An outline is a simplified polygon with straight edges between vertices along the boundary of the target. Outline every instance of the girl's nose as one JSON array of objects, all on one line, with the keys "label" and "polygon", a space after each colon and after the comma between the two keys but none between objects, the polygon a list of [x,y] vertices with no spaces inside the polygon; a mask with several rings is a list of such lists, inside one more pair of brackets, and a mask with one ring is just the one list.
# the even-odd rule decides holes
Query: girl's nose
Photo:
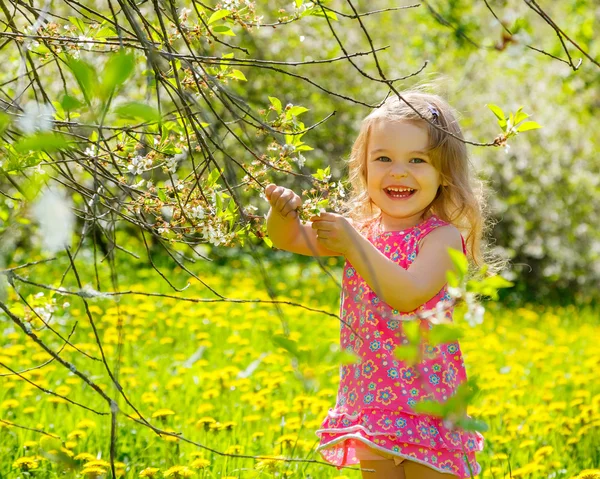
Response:
[{"label": "girl's nose", "polygon": [[391,176],[395,178],[400,178],[408,176],[406,175],[408,174],[404,171],[392,171]]}]

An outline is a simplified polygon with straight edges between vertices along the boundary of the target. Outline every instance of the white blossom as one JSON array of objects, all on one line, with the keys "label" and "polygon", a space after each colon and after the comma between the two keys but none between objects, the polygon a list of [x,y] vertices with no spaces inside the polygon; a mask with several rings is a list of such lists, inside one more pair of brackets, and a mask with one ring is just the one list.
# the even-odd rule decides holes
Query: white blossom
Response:
[{"label": "white blossom", "polygon": [[127,168],[128,168],[129,172],[135,175],[141,174],[148,169],[152,167],[152,159],[147,159],[137,154],[131,161]]},{"label": "white blossom", "polygon": [[44,248],[51,253],[59,251],[71,244],[71,237],[75,221],[75,218],[71,209],[69,200],[60,192],[53,188],[48,188],[42,195],[34,206],[33,210],[34,216],[40,226],[40,231]]},{"label": "white blossom", "polygon": [[24,113],[17,121],[17,124],[23,133],[27,134],[31,134],[37,131],[47,131],[52,130],[54,110],[52,106],[44,103],[40,104],[36,102],[29,102],[23,107]]}]

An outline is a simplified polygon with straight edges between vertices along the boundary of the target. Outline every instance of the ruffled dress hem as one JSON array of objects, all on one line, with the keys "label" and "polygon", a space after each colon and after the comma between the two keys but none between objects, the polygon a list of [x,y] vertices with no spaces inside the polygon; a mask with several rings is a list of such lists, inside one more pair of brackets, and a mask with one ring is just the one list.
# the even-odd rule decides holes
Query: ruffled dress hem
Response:
[{"label": "ruffled dress hem", "polygon": [[[389,455],[409,460],[416,463],[427,466],[439,472],[451,475],[456,477],[454,471],[440,468],[428,462],[419,459],[413,456],[406,454],[397,453],[381,447],[365,438],[359,434],[346,434],[325,444],[323,444],[317,447],[316,451],[320,453],[324,460],[331,462],[329,457],[326,454],[325,450],[341,442],[348,440],[359,440],[364,444],[369,447]],[[474,477],[481,473],[482,467],[477,463],[476,470],[473,470],[473,477]],[[344,465],[340,465],[336,467],[339,471]],[[321,430],[317,430],[317,435]]]},{"label": "ruffled dress hem", "polygon": [[[369,447],[388,455],[404,458],[432,468],[440,472],[467,478],[471,477],[469,464],[474,477],[481,472],[481,467],[475,457],[475,451],[481,451],[484,447],[484,437],[479,433],[447,428],[442,419],[427,415],[414,415],[404,411],[397,411],[375,407],[361,409],[356,415],[330,409],[320,429],[315,432],[320,438],[320,444],[317,449],[326,461],[335,465],[338,469],[347,464],[356,464],[360,461],[355,457],[353,444],[334,447],[346,441],[359,441]],[[427,458],[440,463],[435,464],[422,458]],[[468,466],[465,458],[465,453],[468,460]]]}]

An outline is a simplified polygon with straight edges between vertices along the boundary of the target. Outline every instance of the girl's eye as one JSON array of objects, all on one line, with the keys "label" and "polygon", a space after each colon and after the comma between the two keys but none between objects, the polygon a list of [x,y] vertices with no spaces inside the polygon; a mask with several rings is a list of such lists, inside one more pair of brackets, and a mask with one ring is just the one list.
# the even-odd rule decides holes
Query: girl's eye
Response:
[{"label": "girl's eye", "polygon": [[414,160],[421,160],[419,161],[425,163],[425,160],[424,160],[420,158],[412,158],[411,161]]},{"label": "girl's eye", "polygon": [[379,157],[376,159],[379,160],[384,159],[389,160],[391,161],[389,157],[383,156]]}]

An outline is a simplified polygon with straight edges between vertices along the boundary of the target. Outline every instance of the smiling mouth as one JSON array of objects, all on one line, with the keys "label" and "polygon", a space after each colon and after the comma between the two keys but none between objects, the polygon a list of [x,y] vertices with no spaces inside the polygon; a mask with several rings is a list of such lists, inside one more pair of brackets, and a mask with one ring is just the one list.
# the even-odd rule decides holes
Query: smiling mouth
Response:
[{"label": "smiling mouth", "polygon": [[392,198],[393,199],[406,199],[411,197],[415,194],[417,190],[413,189],[407,189],[409,190],[403,189],[403,191],[398,191],[400,190],[396,189],[385,188],[384,191],[388,197]]}]

